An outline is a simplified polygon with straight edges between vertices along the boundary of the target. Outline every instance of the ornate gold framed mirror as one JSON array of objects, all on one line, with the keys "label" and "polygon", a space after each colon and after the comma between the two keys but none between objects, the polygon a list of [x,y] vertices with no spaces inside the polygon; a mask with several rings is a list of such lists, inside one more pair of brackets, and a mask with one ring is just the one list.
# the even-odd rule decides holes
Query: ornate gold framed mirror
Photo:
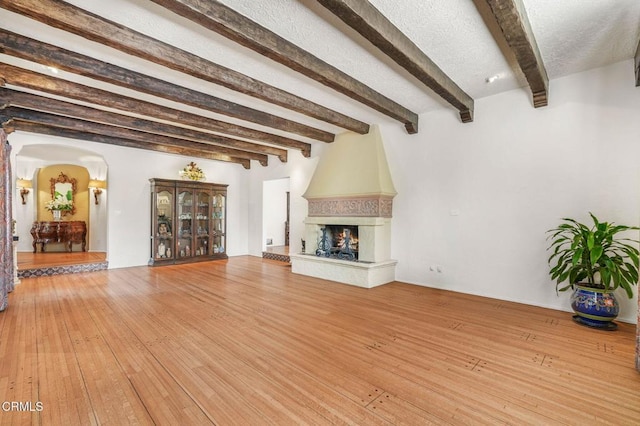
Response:
[{"label": "ornate gold framed mirror", "polygon": [[77,188],[77,180],[74,178],[70,178],[65,174],[61,172],[57,178],[50,178],[51,186],[51,192],[52,200],[66,200],[68,205],[70,206],[70,209],[61,209],[63,215],[69,214],[67,213],[75,214],[76,208],[74,200]]}]

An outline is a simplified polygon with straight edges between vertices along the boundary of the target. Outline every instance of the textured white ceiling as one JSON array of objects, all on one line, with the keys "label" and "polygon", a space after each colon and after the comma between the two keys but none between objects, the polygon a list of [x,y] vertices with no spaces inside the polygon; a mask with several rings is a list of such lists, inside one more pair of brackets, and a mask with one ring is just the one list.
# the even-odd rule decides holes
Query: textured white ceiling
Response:
[{"label": "textured white ceiling", "polygon": [[[457,115],[457,111],[436,97],[403,70],[313,0],[223,0],[224,3],[413,111],[421,113],[438,108],[447,108]],[[465,91],[476,99],[519,87],[521,81],[510,69],[471,0],[370,0],[374,5],[408,36]],[[550,103],[553,104],[553,80],[562,76],[632,58],[640,37],[640,0],[522,0],[525,7],[550,79]],[[73,4],[151,36],[258,79],[369,123],[391,122],[391,119],[293,71],[170,12],[148,0],[69,0]],[[160,78],[333,132],[343,130],[310,118],[190,77],[0,9],[0,27]],[[59,72],[60,77],[190,111],[201,111],[66,73]],[[0,61],[47,72],[43,67],[0,54]],[[489,85],[486,78],[495,75],[502,77]],[[254,125],[248,125],[275,133],[282,133]],[[216,117],[212,112],[203,114]]]}]

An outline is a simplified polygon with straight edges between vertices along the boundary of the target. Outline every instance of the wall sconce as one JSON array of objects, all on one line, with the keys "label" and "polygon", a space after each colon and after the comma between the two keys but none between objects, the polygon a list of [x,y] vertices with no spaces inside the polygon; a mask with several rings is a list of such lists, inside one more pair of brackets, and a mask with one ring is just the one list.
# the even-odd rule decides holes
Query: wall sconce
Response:
[{"label": "wall sconce", "polygon": [[88,185],[89,189],[93,188],[93,191],[95,199],[95,204],[97,205],[99,204],[98,199],[98,195],[99,195],[103,192],[102,190],[107,188],[106,181],[102,180],[101,180],[94,179],[90,180]]},{"label": "wall sconce", "polygon": [[22,205],[26,204],[25,196],[30,193],[29,189],[32,188],[32,181],[28,179],[17,179],[16,184],[17,189],[20,189],[20,194],[22,201]]}]

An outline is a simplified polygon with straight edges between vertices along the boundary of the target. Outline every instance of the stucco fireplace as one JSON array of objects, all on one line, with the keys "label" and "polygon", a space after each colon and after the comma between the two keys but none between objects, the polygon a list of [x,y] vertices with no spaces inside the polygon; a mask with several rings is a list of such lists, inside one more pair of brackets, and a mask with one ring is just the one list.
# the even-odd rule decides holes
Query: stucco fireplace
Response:
[{"label": "stucco fireplace", "polygon": [[[340,135],[325,151],[312,178],[304,197],[308,200],[308,215],[305,221],[305,253],[291,255],[292,272],[368,288],[394,281],[396,260],[391,259],[391,224],[393,199],[396,194],[388,167],[381,137],[376,126],[366,135],[358,135],[351,133]],[[357,235],[356,259],[340,256],[337,249],[330,250],[337,255],[326,256],[321,240],[329,228],[332,234],[344,228]]]}]

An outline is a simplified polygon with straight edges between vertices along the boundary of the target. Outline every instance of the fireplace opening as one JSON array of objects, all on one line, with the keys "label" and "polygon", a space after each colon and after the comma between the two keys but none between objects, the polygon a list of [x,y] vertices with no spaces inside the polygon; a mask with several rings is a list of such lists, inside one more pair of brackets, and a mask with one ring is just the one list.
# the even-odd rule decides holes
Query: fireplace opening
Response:
[{"label": "fireplace opening", "polygon": [[345,260],[358,261],[358,226],[346,225],[325,225],[321,230],[321,235],[316,252],[316,256],[337,258]]}]

